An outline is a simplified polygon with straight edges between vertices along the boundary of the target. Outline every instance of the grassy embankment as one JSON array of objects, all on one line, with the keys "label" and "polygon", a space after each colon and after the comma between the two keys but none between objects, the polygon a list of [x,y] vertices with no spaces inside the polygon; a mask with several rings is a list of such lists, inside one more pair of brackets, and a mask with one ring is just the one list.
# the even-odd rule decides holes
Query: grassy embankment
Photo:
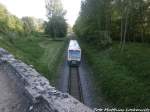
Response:
[{"label": "grassy embankment", "polygon": [[37,70],[38,71],[43,74],[53,83],[55,82],[53,81],[57,78],[56,74],[57,70],[57,67],[61,59],[62,54],[64,50],[65,44],[65,40],[55,40],[49,39],[45,37],[38,37],[31,35],[33,36],[25,37],[17,37],[13,39],[10,39],[9,37],[2,35],[0,37],[0,47],[7,49],[10,52],[14,55],[15,55],[16,58],[20,59],[30,65],[33,65]]},{"label": "grassy embankment", "polygon": [[147,109],[150,105],[150,45],[146,44],[134,43],[129,43],[127,44],[124,52],[120,52],[119,45],[118,43],[113,43],[113,44],[112,48],[105,50],[101,51],[93,49],[89,46],[83,45],[84,52],[89,63],[94,73],[95,84],[96,86],[97,96],[100,92],[100,87],[107,100],[111,101],[116,107],[141,108],[147,107]]}]

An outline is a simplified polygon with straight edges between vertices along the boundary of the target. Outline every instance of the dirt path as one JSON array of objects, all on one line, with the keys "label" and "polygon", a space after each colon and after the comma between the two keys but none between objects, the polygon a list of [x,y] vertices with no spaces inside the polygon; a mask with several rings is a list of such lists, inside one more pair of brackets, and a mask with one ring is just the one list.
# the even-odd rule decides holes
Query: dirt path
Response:
[{"label": "dirt path", "polygon": [[4,66],[0,65],[0,112],[24,112],[26,111],[25,98],[23,95],[19,94],[19,91],[17,87],[16,89],[16,83],[7,76],[12,75],[14,74],[9,70],[5,70],[8,69]]}]

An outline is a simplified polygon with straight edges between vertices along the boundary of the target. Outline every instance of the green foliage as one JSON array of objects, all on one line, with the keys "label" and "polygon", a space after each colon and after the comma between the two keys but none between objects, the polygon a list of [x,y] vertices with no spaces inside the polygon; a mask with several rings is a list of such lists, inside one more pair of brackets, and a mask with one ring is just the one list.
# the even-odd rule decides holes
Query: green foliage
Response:
[{"label": "green foliage", "polygon": [[[122,32],[123,35],[125,28],[126,20],[127,18],[128,23],[127,25],[126,40],[129,41],[135,41],[142,42],[144,41],[149,42],[149,28],[150,22],[148,21],[150,9],[149,10],[150,5],[150,1],[148,0],[115,0],[112,6],[113,7],[112,20],[111,33],[112,31],[112,38],[115,40],[120,40],[120,36]],[[126,19],[127,15],[128,13],[128,19],[127,17]]]},{"label": "green foliage", "polygon": [[47,22],[46,31],[48,35],[49,33],[50,37],[56,37],[54,38],[59,37],[65,37],[67,32],[67,25],[64,18],[62,17],[52,17],[48,23]]},{"label": "green foliage", "polygon": [[49,20],[46,24],[45,27],[46,25],[45,30],[45,32],[51,36],[49,37],[55,37],[53,38],[60,37],[65,37],[67,33],[67,24],[65,18],[64,20],[65,11],[63,9],[62,5],[61,0],[48,0],[46,3],[46,8],[48,13],[47,16]]},{"label": "green foliage", "polygon": [[124,51],[125,52],[117,52],[120,50],[118,42],[114,42],[112,48],[106,50],[100,51],[99,51],[86,44],[83,44],[83,51],[87,57],[88,61],[92,68],[94,73],[93,74],[94,80],[95,78],[96,91],[98,95],[100,94],[102,89],[102,91],[106,97],[107,100],[111,101],[114,105],[115,107],[126,108],[145,108],[149,107],[150,103],[150,85],[149,87],[150,81],[149,83],[150,76],[150,72],[149,68],[150,64],[150,46],[147,44],[131,43],[127,43],[126,47]]},{"label": "green foliage", "polygon": [[37,32],[38,30],[38,32],[43,30],[43,24],[44,22],[42,20],[31,17],[24,17],[21,19],[20,19],[13,15],[9,13],[5,7],[5,5],[4,7],[1,3],[0,5],[0,33],[2,33],[9,36],[11,38],[19,36],[21,36],[32,33],[33,32]]},{"label": "green foliage", "polygon": [[[73,28],[75,32],[79,37],[83,45],[83,49],[82,49],[86,56],[93,71],[94,82],[96,86],[97,96],[103,92],[107,99],[113,103],[115,107],[126,108],[145,108],[149,107],[150,103],[150,87],[149,76],[150,72],[149,68],[150,64],[150,46],[147,44],[131,43],[127,43],[125,41],[136,42],[149,42],[150,32],[150,21],[149,23],[150,15],[150,0],[84,0],[82,2],[80,14]],[[120,40],[120,44],[114,43],[111,48],[105,50],[103,49],[111,44],[111,39],[116,40]],[[119,45],[121,45],[121,50],[119,46]],[[127,44],[125,48],[125,43]]]},{"label": "green foliage", "polygon": [[33,18],[29,17],[23,17],[22,19],[24,26],[25,33],[26,32],[30,33],[29,34],[35,31],[35,24]]},{"label": "green foliage", "polygon": [[1,35],[2,38],[0,40],[0,47],[2,47],[4,48],[13,54],[17,58],[25,62],[30,65],[33,65],[36,69],[38,71],[48,78],[49,80],[53,82],[56,78],[56,73],[58,65],[60,61],[60,59],[63,53],[65,45],[65,40],[59,41],[54,41],[44,37],[38,37],[32,36],[34,35],[24,38],[20,38],[20,37],[12,39],[10,42],[9,37],[7,39],[7,36]]},{"label": "green foliage", "polygon": [[5,33],[7,28],[7,24],[6,26],[7,21],[6,20],[8,12],[6,8],[5,9],[5,5],[4,7],[1,3],[0,6],[0,31],[1,33]]},{"label": "green foliage", "polygon": [[33,17],[23,17],[22,20],[24,28],[24,31],[29,34],[30,34],[34,32],[42,32],[42,31],[44,27],[43,28],[44,21],[40,19],[37,19]]},{"label": "green foliage", "polygon": [[85,41],[94,45],[99,48],[103,47],[107,47],[111,42],[109,29],[110,23],[109,24],[110,18],[110,14],[108,12],[110,11],[109,6],[110,8],[110,0],[84,0],[86,1],[82,1],[80,16],[78,18],[74,27],[74,31],[75,31],[77,35]]},{"label": "green foliage", "polygon": [[[88,42],[86,43],[91,43],[96,47],[100,48],[102,47],[106,47],[111,44],[110,37],[114,40],[119,40],[122,42],[121,43],[125,44],[125,40],[126,41],[150,42],[150,21],[149,23],[150,15],[149,17],[150,9],[150,1],[148,0],[86,0],[82,1],[80,14],[74,26],[74,32],[83,40]],[[107,35],[105,35],[106,33],[107,31]]]},{"label": "green foliage", "polygon": [[8,17],[7,25],[10,31],[15,32],[19,32],[17,33],[22,32],[25,31],[23,29],[23,25],[22,21],[17,18],[16,16],[11,15],[9,16]]},{"label": "green foliage", "polygon": [[23,29],[23,25],[22,21],[15,16],[11,15],[7,10],[1,3],[0,6],[0,33],[2,33],[6,34],[10,32],[18,33],[22,33],[24,30]]},{"label": "green foliage", "polygon": [[56,76],[55,74],[57,69],[57,65],[59,64],[59,60],[63,51],[63,50],[65,43],[62,39],[62,41],[54,41],[41,36],[44,34],[42,33],[43,29],[43,24],[44,24],[43,20],[34,18],[32,17],[24,17],[21,19],[20,19],[13,15],[9,13],[5,7],[1,3],[0,6],[0,47],[2,47],[6,49],[13,54],[18,58],[30,65],[30,64],[34,66],[39,72],[44,74],[49,80],[54,80]]},{"label": "green foliage", "polygon": [[48,18],[52,18],[54,16],[62,16],[63,17],[64,16],[66,12],[63,8],[63,6],[61,0],[46,0],[46,7],[48,14],[47,13]]}]

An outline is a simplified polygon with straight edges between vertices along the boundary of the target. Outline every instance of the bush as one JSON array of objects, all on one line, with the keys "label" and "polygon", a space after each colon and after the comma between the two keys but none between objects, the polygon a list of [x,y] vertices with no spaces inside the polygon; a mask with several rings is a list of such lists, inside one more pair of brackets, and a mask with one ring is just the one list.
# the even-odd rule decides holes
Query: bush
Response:
[{"label": "bush", "polygon": [[84,44],[82,47],[88,61],[91,66],[94,73],[93,76],[95,80],[94,80],[96,87],[97,94],[99,95],[102,89],[102,91],[106,98],[113,103],[115,107],[126,108],[148,108],[150,104],[150,94],[149,96],[150,90],[149,82],[150,76],[149,78],[150,69],[149,71],[150,61],[150,49],[149,45],[133,43],[134,44],[128,44],[125,51],[123,52],[119,52],[119,48],[117,43],[115,43],[112,48],[105,50],[101,51],[94,49],[91,47]]}]

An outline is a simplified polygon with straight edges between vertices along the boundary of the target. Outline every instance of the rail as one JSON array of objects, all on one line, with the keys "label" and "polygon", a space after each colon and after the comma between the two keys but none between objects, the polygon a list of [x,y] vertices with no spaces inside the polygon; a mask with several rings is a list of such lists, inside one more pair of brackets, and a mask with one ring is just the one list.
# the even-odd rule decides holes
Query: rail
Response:
[{"label": "rail", "polygon": [[69,77],[68,82],[69,80],[68,85],[68,90],[70,95],[77,99],[81,102],[84,103],[83,95],[82,92],[82,88],[80,80],[79,68],[77,67],[70,67],[69,70]]},{"label": "rail", "polygon": [[13,69],[15,73],[14,74],[17,79],[18,79],[17,83],[19,84],[20,82],[20,88],[22,88],[22,94],[24,94],[29,101],[30,103],[30,105],[27,111],[28,112],[93,112],[93,110],[86,106],[82,103],[68,94],[67,93],[63,93],[55,89],[55,87],[52,87],[47,79],[36,71],[34,68],[32,68],[28,65],[19,60],[15,59],[13,55],[12,55],[4,49],[0,48],[0,65],[2,64],[6,64]]}]

